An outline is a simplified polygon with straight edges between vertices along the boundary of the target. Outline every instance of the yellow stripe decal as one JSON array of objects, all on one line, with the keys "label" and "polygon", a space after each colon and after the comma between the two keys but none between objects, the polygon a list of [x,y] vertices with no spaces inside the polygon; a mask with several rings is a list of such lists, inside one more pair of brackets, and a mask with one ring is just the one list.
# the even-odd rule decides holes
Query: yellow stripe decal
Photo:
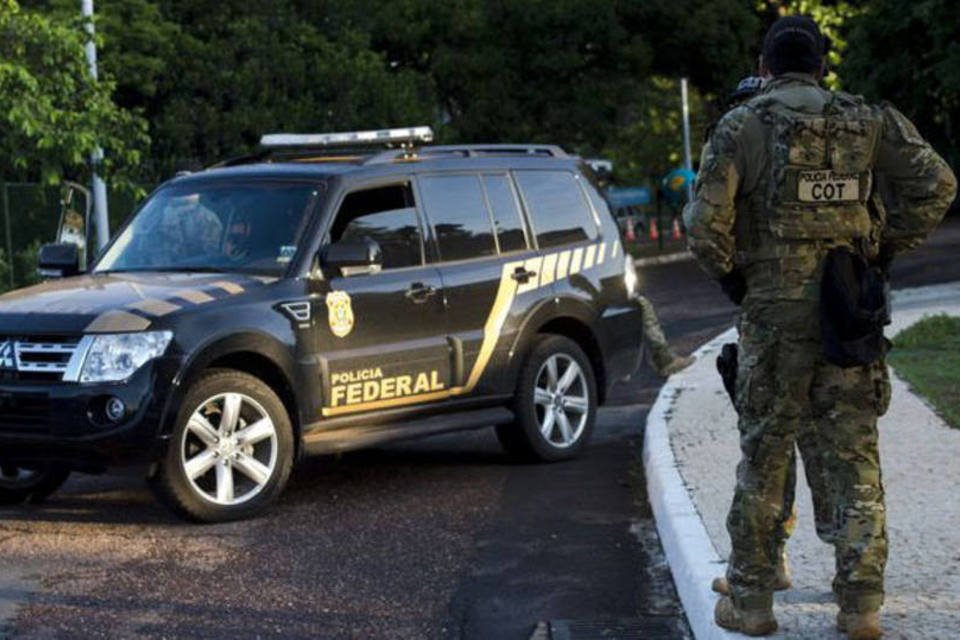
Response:
[{"label": "yellow stripe decal", "polygon": [[595,256],[597,247],[596,245],[591,245],[586,248],[582,270],[586,270],[592,268],[594,265]]},{"label": "yellow stripe decal", "polygon": [[168,301],[156,299],[145,299],[127,305],[127,308],[145,313],[157,317],[162,317],[181,309],[182,307]]},{"label": "yellow stripe decal", "polygon": [[606,243],[600,243],[599,248],[597,254],[596,264],[598,265],[602,264],[605,260],[606,256]]},{"label": "yellow stripe decal", "polygon": [[542,287],[550,284],[554,281],[556,266],[558,258],[558,254],[551,254],[544,257],[539,282]]},{"label": "yellow stripe decal", "polygon": [[581,267],[583,255],[583,248],[578,248],[574,250],[571,261],[569,270],[569,274],[573,275],[577,273],[581,270]]},{"label": "yellow stripe decal", "polygon": [[227,281],[219,281],[212,284],[212,286],[218,287],[222,289],[231,295],[239,294],[244,292],[244,288],[241,286],[235,283]]},{"label": "yellow stripe decal", "polygon": [[571,251],[567,250],[559,254],[556,275],[556,280],[562,280],[566,278],[568,274],[569,263],[571,256]]},{"label": "yellow stripe decal", "polygon": [[84,332],[95,333],[128,332],[142,331],[148,328],[152,323],[143,317],[120,310],[111,310],[100,315],[96,318],[85,328]]},{"label": "yellow stripe decal", "polygon": [[212,301],[215,299],[208,294],[202,291],[194,289],[186,289],[174,292],[173,297],[177,297],[197,305],[201,305]]}]

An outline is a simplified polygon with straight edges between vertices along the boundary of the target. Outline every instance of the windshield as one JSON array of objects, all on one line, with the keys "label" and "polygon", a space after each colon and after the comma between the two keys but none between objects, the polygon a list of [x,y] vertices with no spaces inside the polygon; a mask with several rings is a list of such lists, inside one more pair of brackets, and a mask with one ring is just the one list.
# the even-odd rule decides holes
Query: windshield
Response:
[{"label": "windshield", "polygon": [[273,182],[246,182],[242,184],[233,183],[176,185],[163,189],[150,198],[97,264],[95,272],[138,271],[203,271],[246,272],[281,276],[295,253],[307,222],[306,215],[319,187],[313,184]]}]

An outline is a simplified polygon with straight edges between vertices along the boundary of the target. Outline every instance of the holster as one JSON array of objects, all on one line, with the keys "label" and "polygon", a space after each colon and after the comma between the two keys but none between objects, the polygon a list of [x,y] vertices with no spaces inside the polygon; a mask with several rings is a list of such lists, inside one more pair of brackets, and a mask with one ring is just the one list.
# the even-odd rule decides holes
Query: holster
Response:
[{"label": "holster", "polygon": [[831,251],[826,258],[821,287],[820,316],[824,357],[831,363],[844,368],[867,365],[877,361],[889,351],[890,344],[883,334],[884,327],[890,323],[889,290],[889,281],[884,270],[871,265],[861,256],[846,248],[838,248]]},{"label": "holster", "polygon": [[723,381],[723,385],[736,408],[736,381],[738,373],[738,345],[735,343],[728,343],[723,345],[721,352],[716,361],[717,369]]}]

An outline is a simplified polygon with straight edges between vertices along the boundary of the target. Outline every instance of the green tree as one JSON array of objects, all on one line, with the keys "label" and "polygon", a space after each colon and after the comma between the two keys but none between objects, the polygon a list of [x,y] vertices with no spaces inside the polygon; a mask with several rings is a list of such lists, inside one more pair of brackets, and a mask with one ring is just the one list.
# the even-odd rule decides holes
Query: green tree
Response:
[{"label": "green tree", "polygon": [[916,123],[921,132],[948,158],[954,168],[960,168],[960,151],[957,127],[960,123],[960,4],[949,0],[924,0],[916,2],[897,2],[893,0],[874,0],[865,12],[851,21],[847,53],[840,71],[846,86],[873,101],[890,100]]},{"label": "green tree", "polygon": [[133,112],[118,107],[113,99],[114,84],[108,76],[95,83],[88,71],[83,47],[87,37],[80,21],[62,22],[35,11],[23,9],[13,0],[0,0],[0,171],[4,176],[55,182],[65,175],[82,176],[87,170],[89,155],[99,144],[107,152],[101,170],[118,184],[128,184],[148,143],[145,133],[146,123]]},{"label": "green tree", "polygon": [[325,131],[383,127],[409,122],[433,122],[437,115],[431,83],[416,73],[391,68],[381,54],[372,51],[364,33],[345,28],[330,36],[319,26],[303,19],[292,2],[253,0],[242,5],[209,0],[169,1],[161,4],[164,16],[179,26],[175,55],[167,61],[165,78],[158,88],[151,125],[161,175],[166,175],[188,160],[204,164],[255,149],[262,134],[272,131]]}]

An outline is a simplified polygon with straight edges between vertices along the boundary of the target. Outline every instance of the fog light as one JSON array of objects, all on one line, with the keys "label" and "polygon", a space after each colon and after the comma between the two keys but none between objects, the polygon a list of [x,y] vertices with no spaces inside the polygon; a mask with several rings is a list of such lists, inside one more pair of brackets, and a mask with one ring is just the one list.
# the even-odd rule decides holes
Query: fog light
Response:
[{"label": "fog light", "polygon": [[114,423],[117,423],[121,421],[125,415],[126,411],[125,403],[117,397],[112,397],[107,400],[104,410],[107,419]]}]

